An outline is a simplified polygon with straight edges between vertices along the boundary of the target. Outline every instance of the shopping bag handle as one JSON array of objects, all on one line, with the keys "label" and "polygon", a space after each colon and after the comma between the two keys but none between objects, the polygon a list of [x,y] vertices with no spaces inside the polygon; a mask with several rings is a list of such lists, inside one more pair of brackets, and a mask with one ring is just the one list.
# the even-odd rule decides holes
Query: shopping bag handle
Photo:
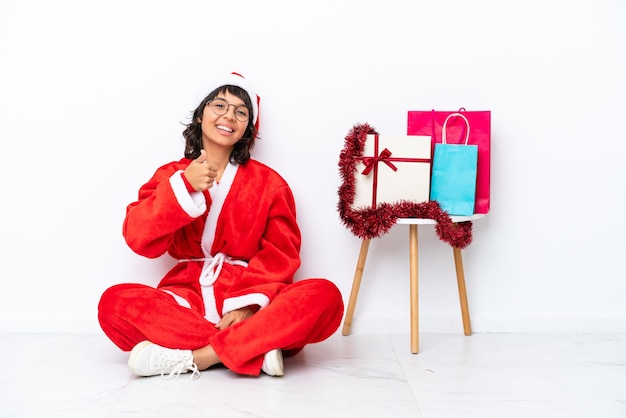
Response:
[{"label": "shopping bag handle", "polygon": [[467,128],[465,140],[465,145],[469,144],[468,143],[469,138],[470,134],[470,127],[469,122],[465,116],[460,113],[453,113],[449,115],[448,115],[444,122],[442,129],[442,143],[446,145],[446,130],[447,124],[449,119],[453,117],[461,117],[465,122],[467,126]]}]

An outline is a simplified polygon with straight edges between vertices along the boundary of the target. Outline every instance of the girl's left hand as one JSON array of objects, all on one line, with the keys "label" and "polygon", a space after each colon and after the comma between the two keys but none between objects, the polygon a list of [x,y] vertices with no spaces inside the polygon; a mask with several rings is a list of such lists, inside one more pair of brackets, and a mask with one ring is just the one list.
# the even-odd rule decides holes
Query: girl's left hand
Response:
[{"label": "girl's left hand", "polygon": [[237,310],[232,311],[225,314],[215,326],[221,330],[225,329],[234,324],[242,321],[248,318],[253,315],[252,309],[248,307],[244,307]]}]

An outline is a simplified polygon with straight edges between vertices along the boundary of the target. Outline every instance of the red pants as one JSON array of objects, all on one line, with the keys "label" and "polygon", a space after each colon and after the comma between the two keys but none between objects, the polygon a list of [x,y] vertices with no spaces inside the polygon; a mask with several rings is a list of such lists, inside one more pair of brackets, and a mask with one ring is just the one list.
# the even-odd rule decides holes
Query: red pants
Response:
[{"label": "red pants", "polygon": [[165,347],[192,350],[211,345],[225,366],[238,374],[259,375],[265,353],[276,348],[281,348],[286,356],[295,354],[308,344],[323,341],[332,335],[339,327],[343,313],[343,304],[340,292],[333,283],[324,279],[306,279],[286,286],[267,306],[250,317],[223,330],[219,330],[202,316],[200,312],[179,305],[172,296],[160,290],[140,284],[120,284],[107,289],[100,300],[98,317],[103,331],[122,350],[129,351],[139,342],[146,340]]}]

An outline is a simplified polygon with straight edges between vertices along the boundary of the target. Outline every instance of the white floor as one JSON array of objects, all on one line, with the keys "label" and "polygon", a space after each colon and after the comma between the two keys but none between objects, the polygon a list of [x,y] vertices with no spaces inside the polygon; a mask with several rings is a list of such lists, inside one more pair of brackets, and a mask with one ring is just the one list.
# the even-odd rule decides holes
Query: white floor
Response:
[{"label": "white floor", "polygon": [[290,417],[420,417],[433,418],[456,417],[538,417],[626,418],[626,335],[575,335],[477,334],[470,336],[443,334],[420,334],[420,354],[410,354],[409,335],[353,335],[345,337],[338,333],[326,341],[309,347],[298,356],[285,360],[286,374],[283,378],[238,376],[222,368],[203,372],[199,380],[192,381],[187,374],[169,382],[158,377],[140,378],[130,376],[126,365],[127,355],[116,349],[102,334],[0,334],[3,369],[0,375],[0,417],[82,417]]}]

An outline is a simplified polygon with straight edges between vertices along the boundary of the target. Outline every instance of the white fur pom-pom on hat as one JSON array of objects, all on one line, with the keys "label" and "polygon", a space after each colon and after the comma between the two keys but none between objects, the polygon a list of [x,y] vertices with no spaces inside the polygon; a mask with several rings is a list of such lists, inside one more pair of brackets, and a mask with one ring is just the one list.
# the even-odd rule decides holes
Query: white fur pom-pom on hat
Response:
[{"label": "white fur pom-pom on hat", "polygon": [[227,85],[233,85],[241,88],[245,90],[249,96],[252,104],[252,121],[258,131],[258,124],[260,97],[258,96],[248,80],[241,75],[235,72],[231,73],[221,77],[215,77],[208,81],[200,91],[196,99],[196,106],[198,106],[207,95],[217,88]]}]

